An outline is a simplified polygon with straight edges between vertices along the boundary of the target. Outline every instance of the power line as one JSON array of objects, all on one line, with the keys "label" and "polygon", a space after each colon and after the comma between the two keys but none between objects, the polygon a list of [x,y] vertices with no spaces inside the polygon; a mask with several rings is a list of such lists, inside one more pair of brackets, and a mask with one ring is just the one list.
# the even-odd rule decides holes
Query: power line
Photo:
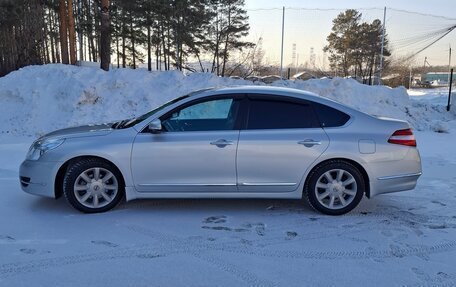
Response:
[{"label": "power line", "polygon": [[431,31],[424,34],[419,35],[406,38],[404,38],[391,42],[391,46],[396,50],[399,50],[407,48],[410,49],[411,47],[430,42],[444,34],[453,26],[449,26],[451,27],[444,27],[446,28]]},{"label": "power line", "polygon": [[405,13],[418,15],[430,17],[439,18],[447,20],[456,21],[456,18],[452,18],[444,16],[432,14],[419,12],[412,11],[401,9],[392,8],[388,7],[389,10],[393,10],[393,11]]},{"label": "power line", "polygon": [[451,32],[456,28],[456,25],[450,27],[446,32],[435,40],[410,56],[406,58],[408,60],[414,57],[420,53],[434,44],[440,40]]},{"label": "power line", "polygon": [[[384,7],[369,7],[351,8],[353,7],[347,8],[317,8],[295,7],[286,7],[285,10],[306,11],[342,11],[350,9],[367,11],[368,10],[374,10],[383,11]],[[417,15],[442,19],[453,21],[456,21],[456,18],[452,18],[450,17],[432,14],[413,11],[402,9],[387,7],[387,9],[392,11]],[[250,12],[265,11],[279,11],[283,9],[282,7],[275,7],[271,8],[265,8],[245,9]]]}]

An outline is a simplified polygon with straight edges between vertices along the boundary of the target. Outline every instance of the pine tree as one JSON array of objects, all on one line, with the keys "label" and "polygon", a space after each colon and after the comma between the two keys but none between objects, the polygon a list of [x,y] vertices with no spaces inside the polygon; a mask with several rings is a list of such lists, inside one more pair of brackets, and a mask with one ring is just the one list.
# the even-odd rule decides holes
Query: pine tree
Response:
[{"label": "pine tree", "polygon": [[[333,21],[332,32],[327,36],[328,45],[324,47],[324,51],[331,53],[329,57],[331,66],[334,70],[342,72],[343,76],[348,76],[354,70],[355,75],[365,79],[368,74],[370,78],[375,71],[375,64],[378,63],[378,56],[380,51],[382,32],[382,23],[377,19],[370,23],[361,23],[362,14],[355,10],[350,9],[338,15]],[[384,56],[389,56],[390,54],[387,46],[389,41],[385,37],[385,43]]]},{"label": "pine tree", "polygon": [[209,46],[213,54],[212,72],[217,72],[217,75],[225,76],[226,65],[230,55],[230,52],[234,50],[242,50],[243,48],[252,47],[253,44],[242,40],[242,38],[248,35],[249,29],[248,18],[246,10],[244,8],[244,0],[211,0],[210,5],[211,12],[214,19],[207,32],[211,40]]}]

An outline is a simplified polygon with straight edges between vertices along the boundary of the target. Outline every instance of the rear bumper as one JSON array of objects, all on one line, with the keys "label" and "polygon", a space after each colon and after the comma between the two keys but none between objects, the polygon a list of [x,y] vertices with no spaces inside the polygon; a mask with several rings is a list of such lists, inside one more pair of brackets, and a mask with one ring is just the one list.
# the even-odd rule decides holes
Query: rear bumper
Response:
[{"label": "rear bumper", "polygon": [[377,178],[376,183],[377,181],[377,186],[375,190],[375,195],[386,193],[396,192],[410,190],[416,188],[418,178],[423,174],[419,172],[415,173],[398,175],[382,177]]},{"label": "rear bumper", "polygon": [[21,188],[24,191],[31,194],[53,198],[55,198],[54,186],[55,178],[56,173],[57,175],[58,167],[61,165],[57,162],[46,162],[25,160],[21,165],[19,171],[19,177]]},{"label": "rear bumper", "polygon": [[371,177],[371,197],[381,194],[410,190],[414,189],[420,176],[422,175],[421,162],[420,156],[418,150],[414,148],[411,148],[403,159],[399,160],[372,164],[374,172],[370,175],[376,175]]}]

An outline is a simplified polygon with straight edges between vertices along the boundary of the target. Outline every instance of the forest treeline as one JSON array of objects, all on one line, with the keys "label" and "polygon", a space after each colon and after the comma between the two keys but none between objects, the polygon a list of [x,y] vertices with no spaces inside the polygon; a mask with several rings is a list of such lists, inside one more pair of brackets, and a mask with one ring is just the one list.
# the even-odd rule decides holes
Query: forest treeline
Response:
[{"label": "forest treeline", "polygon": [[198,70],[212,72],[222,76],[227,75],[228,63],[234,52],[256,46],[245,39],[249,32],[248,19],[243,0],[79,0],[0,0],[0,76],[25,66],[50,63],[63,63],[74,64],[79,60],[96,62],[101,60],[119,67],[137,67],[141,63],[147,63],[148,70],[193,69],[197,68],[185,66],[190,58],[199,64]]}]

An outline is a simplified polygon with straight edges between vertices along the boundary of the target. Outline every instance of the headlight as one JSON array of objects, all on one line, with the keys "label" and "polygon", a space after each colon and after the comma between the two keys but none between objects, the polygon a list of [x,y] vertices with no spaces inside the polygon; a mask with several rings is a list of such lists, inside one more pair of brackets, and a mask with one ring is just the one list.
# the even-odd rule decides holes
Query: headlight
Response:
[{"label": "headlight", "polygon": [[44,139],[35,141],[30,148],[27,154],[26,159],[29,160],[38,160],[42,155],[48,151],[56,148],[62,144],[62,143],[66,140],[62,138],[60,139]]}]

